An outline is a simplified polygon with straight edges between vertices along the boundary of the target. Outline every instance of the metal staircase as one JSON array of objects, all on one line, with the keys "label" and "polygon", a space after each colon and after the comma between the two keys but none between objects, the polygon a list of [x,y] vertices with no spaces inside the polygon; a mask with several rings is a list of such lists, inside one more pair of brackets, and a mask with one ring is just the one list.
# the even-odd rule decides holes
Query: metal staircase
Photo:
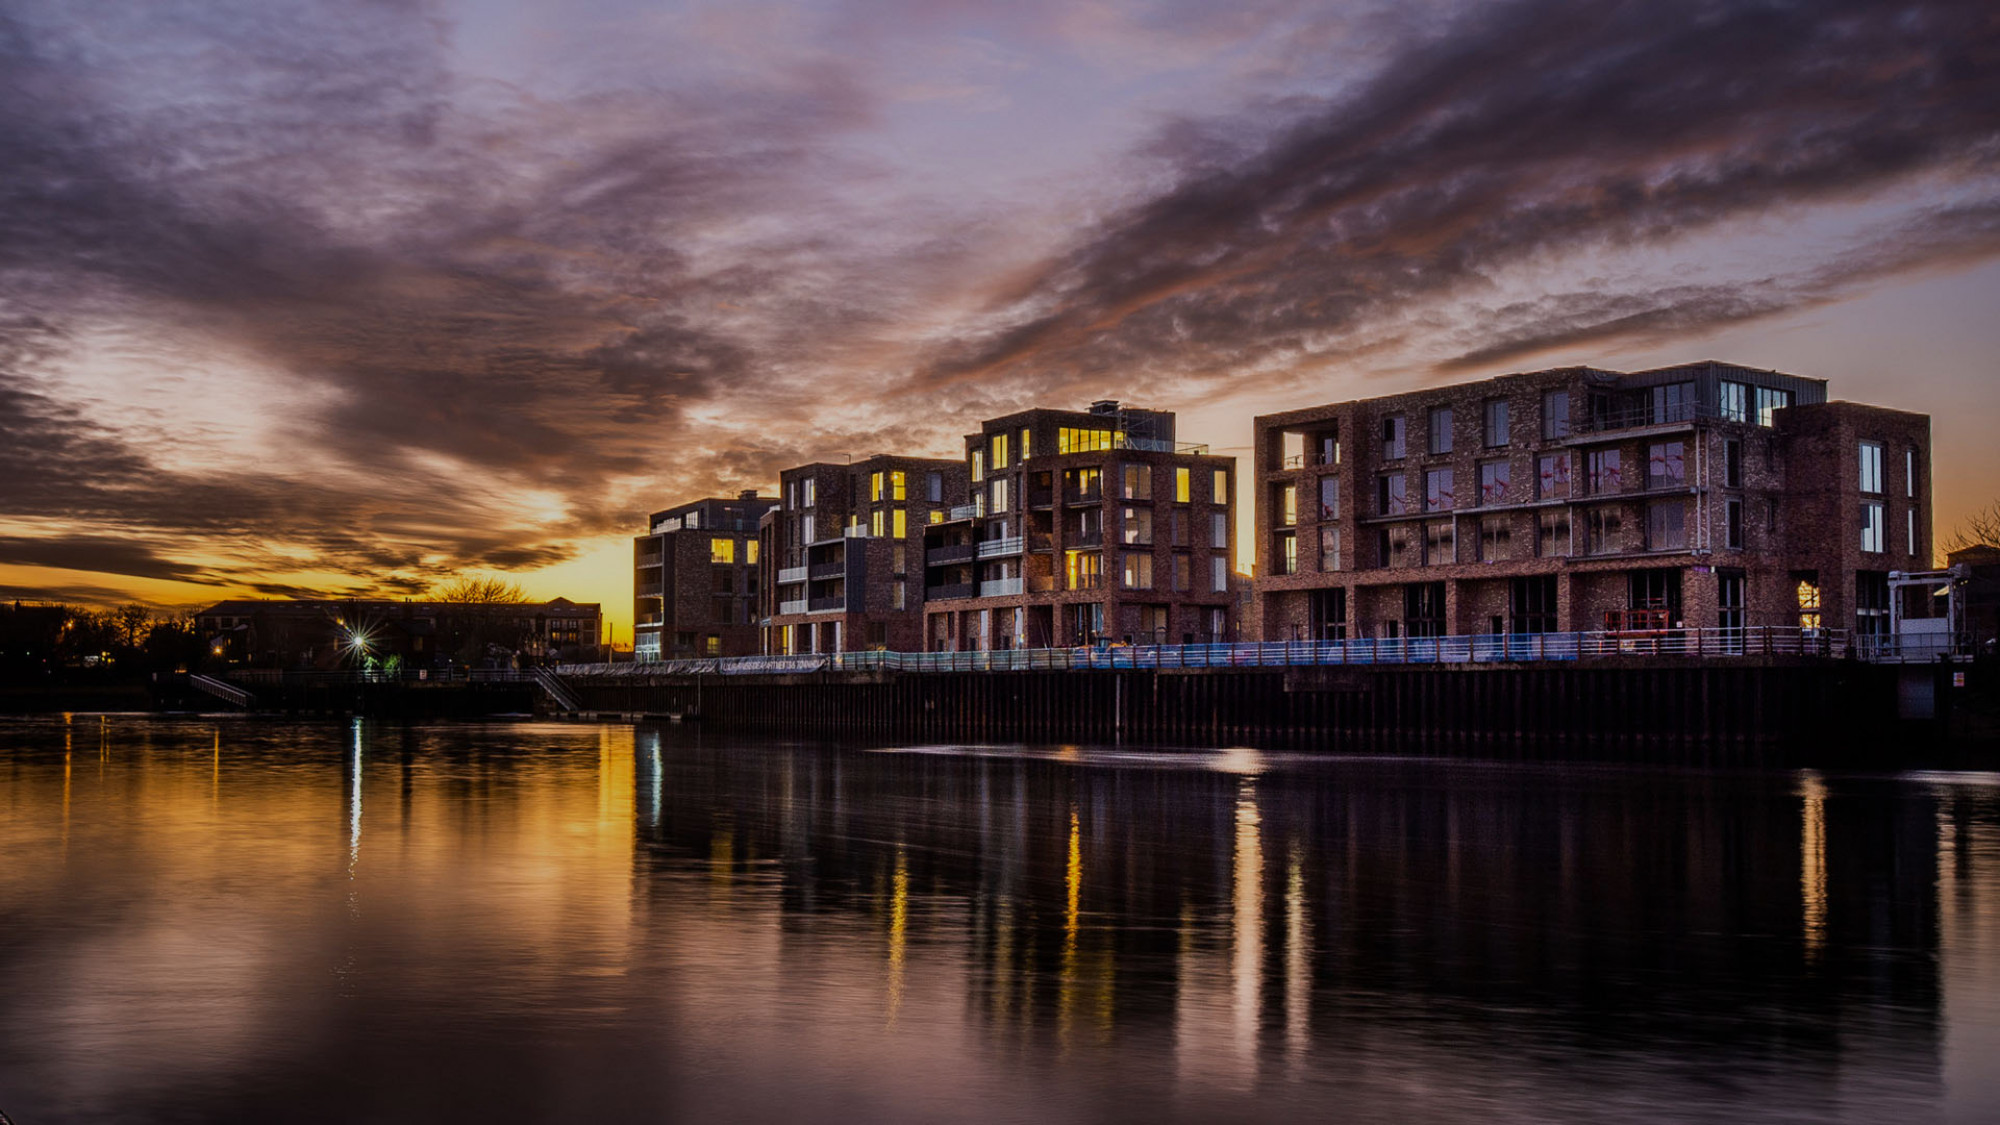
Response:
[{"label": "metal staircase", "polygon": [[191,674],[188,678],[190,686],[211,696],[246,710],[251,709],[254,703],[254,697],[247,691],[237,686],[217,678],[199,674]]},{"label": "metal staircase", "polygon": [[551,669],[544,667],[536,667],[533,671],[535,680],[549,696],[556,705],[566,712],[574,713],[581,709],[581,703],[570,687],[561,680]]}]

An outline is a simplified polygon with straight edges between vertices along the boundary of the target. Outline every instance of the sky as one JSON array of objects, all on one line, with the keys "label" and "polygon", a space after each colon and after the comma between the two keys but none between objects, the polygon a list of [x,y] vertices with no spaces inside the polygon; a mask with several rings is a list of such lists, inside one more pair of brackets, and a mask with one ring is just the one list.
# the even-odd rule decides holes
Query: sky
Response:
[{"label": "sky", "polygon": [[1034,405],[1078,408],[1100,397],[1181,412],[1181,438],[1247,457],[1253,414],[1571,363],[1625,370],[1710,358],[1829,379],[1832,396],[1932,414],[1941,532],[2000,493],[2000,10],[1986,3],[1727,3],[1087,0],[639,3],[0,0],[0,597],[195,606],[224,597],[366,592],[407,597],[465,570],[515,579],[537,596],[603,602],[619,643],[630,643],[631,545],[649,510],[774,483],[784,466],[889,451],[956,457],[979,419]]}]

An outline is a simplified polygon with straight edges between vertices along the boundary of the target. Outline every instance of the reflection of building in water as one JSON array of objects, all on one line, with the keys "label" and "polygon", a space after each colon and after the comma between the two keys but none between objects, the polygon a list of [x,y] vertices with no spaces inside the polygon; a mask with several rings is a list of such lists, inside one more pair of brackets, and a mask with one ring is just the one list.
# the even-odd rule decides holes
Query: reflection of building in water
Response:
[{"label": "reflection of building in water", "polygon": [[[661,748],[671,782],[641,794],[641,856],[666,869],[714,854],[718,833],[731,839],[732,880],[768,891],[768,904],[802,925],[849,917],[881,936],[877,997],[896,995],[906,1025],[921,994],[956,989],[958,1018],[993,1042],[1077,1051],[1098,1043],[1136,1044],[1173,1060],[1185,1088],[1230,1089],[1314,1070],[1372,1044],[1445,1053],[1470,1083],[1498,1060],[1460,1056],[1464,1030],[1448,1014],[1476,1010],[1524,1050],[1597,1053],[1607,1044],[1672,1043],[1715,1081],[1756,1073],[1797,1079],[1786,1104],[1821,1097],[1828,1113],[1882,1083],[1936,1093],[1938,1056],[1933,804],[1864,781],[1813,779],[1807,797],[1791,778],[1588,774],[1410,763],[1343,763],[1245,778],[1194,768],[1118,768],[1090,761],[824,750],[711,749],[674,743]],[[789,979],[812,982],[826,966],[800,961]]]}]

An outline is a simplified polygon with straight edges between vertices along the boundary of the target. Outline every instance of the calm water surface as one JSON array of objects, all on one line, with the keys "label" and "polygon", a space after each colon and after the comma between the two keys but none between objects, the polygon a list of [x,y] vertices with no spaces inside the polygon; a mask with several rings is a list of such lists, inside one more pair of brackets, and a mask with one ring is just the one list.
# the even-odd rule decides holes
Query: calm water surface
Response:
[{"label": "calm water surface", "polygon": [[0,724],[0,1107],[20,1125],[110,1121],[1086,1121],[1143,1119],[1995,1121],[2000,1109],[2000,777],[1728,774],[1391,760],[1310,761],[1253,752],[948,747],[867,749],[708,738],[681,728],[263,723],[95,717]]}]

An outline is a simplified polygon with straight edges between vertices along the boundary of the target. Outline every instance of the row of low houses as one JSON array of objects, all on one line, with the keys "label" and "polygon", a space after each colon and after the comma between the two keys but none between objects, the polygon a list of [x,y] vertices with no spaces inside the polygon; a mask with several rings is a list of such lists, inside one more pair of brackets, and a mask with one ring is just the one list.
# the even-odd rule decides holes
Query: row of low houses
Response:
[{"label": "row of low houses", "polygon": [[[1087,645],[1784,626],[1884,634],[1898,620],[1938,613],[1932,589],[1891,580],[1932,566],[1929,417],[1828,399],[1826,381],[1707,361],[1629,374],[1576,366],[1258,416],[1250,466],[1178,439],[1175,414],[1102,401],[1083,411],[1034,409],[985,421],[954,460],[881,455],[845,464],[811,463],[782,472],[777,495],[700,500],[656,513],[635,544],[635,648],[638,659],[860,651],[962,651]],[[1237,559],[1239,495],[1253,497],[1255,560]]]},{"label": "row of low houses", "polygon": [[601,605],[558,598],[548,602],[480,603],[377,599],[224,600],[195,612],[197,627],[207,640],[210,665],[289,669],[329,669],[368,666],[414,670],[460,668],[509,668],[603,658]]}]

